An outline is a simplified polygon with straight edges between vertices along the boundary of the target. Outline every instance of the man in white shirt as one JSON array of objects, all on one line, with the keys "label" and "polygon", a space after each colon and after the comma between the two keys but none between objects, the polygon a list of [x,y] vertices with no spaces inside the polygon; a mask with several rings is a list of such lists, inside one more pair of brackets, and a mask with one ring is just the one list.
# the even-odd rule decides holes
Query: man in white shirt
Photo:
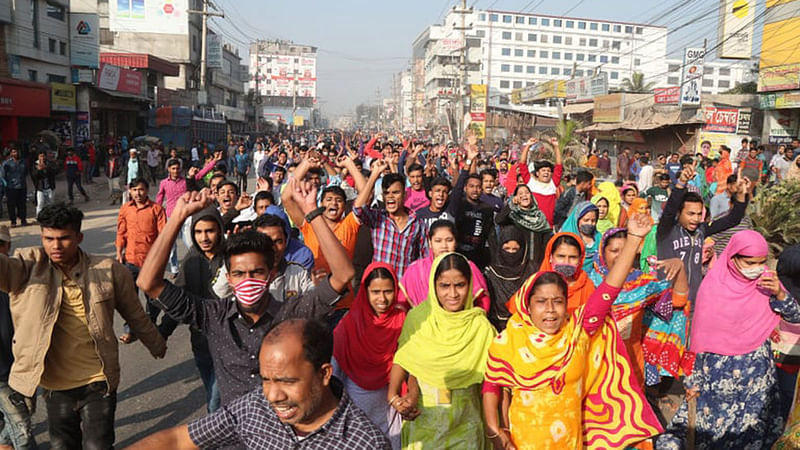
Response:
[{"label": "man in white shirt", "polygon": [[645,155],[640,158],[640,170],[637,185],[639,192],[646,192],[649,188],[653,186],[654,168],[649,162],[649,158]]},{"label": "man in white shirt", "polygon": [[[770,169],[774,175],[777,182],[782,181],[786,176],[794,158],[794,152],[792,148],[787,148],[782,152],[774,156],[770,165]],[[781,146],[783,149],[785,146]]]}]

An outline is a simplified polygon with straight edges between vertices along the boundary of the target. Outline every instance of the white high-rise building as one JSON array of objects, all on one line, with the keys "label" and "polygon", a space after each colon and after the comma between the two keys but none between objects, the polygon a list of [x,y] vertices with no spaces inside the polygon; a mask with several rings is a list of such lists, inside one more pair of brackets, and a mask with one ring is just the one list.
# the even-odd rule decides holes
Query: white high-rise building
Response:
[{"label": "white high-rise building", "polygon": [[[701,92],[704,94],[709,94],[714,95],[722,93],[736,87],[737,83],[742,83],[755,82],[757,77],[754,71],[754,63],[750,61],[738,61],[734,62],[726,61],[706,61],[703,66],[703,76]],[[667,59],[667,73],[666,85],[671,86],[679,86],[681,82],[681,69],[684,61],[678,59]]]}]

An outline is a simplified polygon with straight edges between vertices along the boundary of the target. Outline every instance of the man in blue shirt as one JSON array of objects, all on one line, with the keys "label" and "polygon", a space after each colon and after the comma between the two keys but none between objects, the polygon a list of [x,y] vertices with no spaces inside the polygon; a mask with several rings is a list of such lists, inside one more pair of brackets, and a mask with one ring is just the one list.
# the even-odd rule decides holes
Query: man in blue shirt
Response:
[{"label": "man in blue shirt", "polygon": [[27,219],[26,200],[26,183],[25,178],[26,168],[24,162],[20,160],[19,150],[15,148],[11,148],[9,158],[4,161],[0,167],[2,176],[5,186],[9,216],[12,228],[17,226],[17,219],[20,218],[22,226],[28,225]]},{"label": "man in blue shirt", "polygon": [[235,156],[235,161],[234,172],[237,178],[237,184],[241,193],[247,192],[247,180],[250,170],[250,156],[246,151],[244,145],[239,145],[238,152]]},{"label": "man in blue shirt", "polygon": [[682,169],[682,166],[680,162],[678,153],[672,153],[669,160],[665,166],[665,170],[666,169],[670,177],[671,186],[674,187],[678,180],[678,177]]}]

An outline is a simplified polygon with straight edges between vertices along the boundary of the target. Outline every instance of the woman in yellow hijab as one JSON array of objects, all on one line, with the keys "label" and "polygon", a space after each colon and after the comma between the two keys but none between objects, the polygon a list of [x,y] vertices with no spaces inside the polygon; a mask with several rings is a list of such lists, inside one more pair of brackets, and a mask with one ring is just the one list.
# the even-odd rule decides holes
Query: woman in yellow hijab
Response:
[{"label": "woman in yellow hijab", "polygon": [[[488,447],[481,412],[480,386],[486,366],[487,351],[496,333],[482,309],[473,306],[470,266],[465,256],[448,252],[436,258],[431,269],[428,298],[408,313],[399,340],[390,377],[387,401],[405,418],[401,436],[403,448],[411,450],[426,448],[450,448],[483,450]],[[408,393],[401,395],[402,383],[408,381]]]},{"label": "woman in yellow hijab", "polygon": [[597,223],[597,229],[601,234],[610,229],[618,226],[621,212],[621,199],[619,191],[613,182],[603,182],[598,185],[598,193],[590,201],[598,206],[599,199],[605,199],[608,204],[606,214],[601,216]]},{"label": "woman in yellow hijab", "polygon": [[596,449],[623,448],[659,434],[662,430],[637,381],[623,343],[609,311],[632,266],[639,244],[652,226],[646,216],[639,215],[630,221],[627,239],[621,252],[604,281],[585,304],[569,315],[566,307],[567,285],[557,272],[541,272],[528,280],[512,299],[517,303],[517,311],[508,322],[507,328],[496,337],[489,350],[484,391],[484,411],[488,433],[497,448],[536,449]]}]

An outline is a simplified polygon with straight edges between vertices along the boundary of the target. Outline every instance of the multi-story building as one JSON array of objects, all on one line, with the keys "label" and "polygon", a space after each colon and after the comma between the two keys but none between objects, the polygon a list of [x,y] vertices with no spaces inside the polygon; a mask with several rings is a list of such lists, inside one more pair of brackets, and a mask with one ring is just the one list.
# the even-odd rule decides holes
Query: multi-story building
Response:
[{"label": "multi-story building", "polygon": [[[69,2],[65,0],[33,0],[26,2],[0,2],[0,8],[9,13],[13,7],[13,14],[8,14],[9,21],[4,27],[5,50],[4,54],[8,59],[8,64],[2,67],[3,75],[22,80],[44,83],[66,83],[70,76],[69,29]],[[10,4],[16,3],[16,7]]]},{"label": "multi-story building", "polygon": [[[537,14],[487,10],[472,12],[471,20],[474,36],[482,39],[482,54],[481,75],[484,83],[488,84],[490,93],[509,94],[512,90],[538,84],[549,80],[588,76],[597,71],[608,72],[609,85],[611,89],[619,87],[623,80],[636,72],[644,73],[645,81],[663,85],[666,80],[666,70],[667,27],[607,20],[552,16]],[[445,21],[453,22],[452,13]]]},{"label": "multi-story building", "polygon": [[246,120],[246,111],[244,99],[245,86],[248,76],[241,63],[241,59],[237,49],[226,43],[222,48],[221,67],[209,69],[210,75],[208,87],[208,103],[215,105],[215,109],[224,114],[229,122],[235,122],[235,127],[232,123],[232,131],[237,132],[243,131]]},{"label": "multi-story building", "polygon": [[255,92],[263,112],[259,115],[271,120],[284,121],[291,125],[295,116],[302,116],[304,122],[312,119],[316,100],[317,79],[316,75],[317,47],[284,41],[258,41],[250,44],[250,62],[249,66],[250,76],[249,88]]},{"label": "multi-story building", "polygon": [[[702,94],[720,94],[733,88],[738,84],[752,82],[756,82],[756,77],[754,64],[748,61],[740,62],[712,61],[706,61],[703,65]],[[666,86],[679,86],[681,82],[681,74],[683,65],[683,61],[679,59],[667,59],[667,73]]]}]

